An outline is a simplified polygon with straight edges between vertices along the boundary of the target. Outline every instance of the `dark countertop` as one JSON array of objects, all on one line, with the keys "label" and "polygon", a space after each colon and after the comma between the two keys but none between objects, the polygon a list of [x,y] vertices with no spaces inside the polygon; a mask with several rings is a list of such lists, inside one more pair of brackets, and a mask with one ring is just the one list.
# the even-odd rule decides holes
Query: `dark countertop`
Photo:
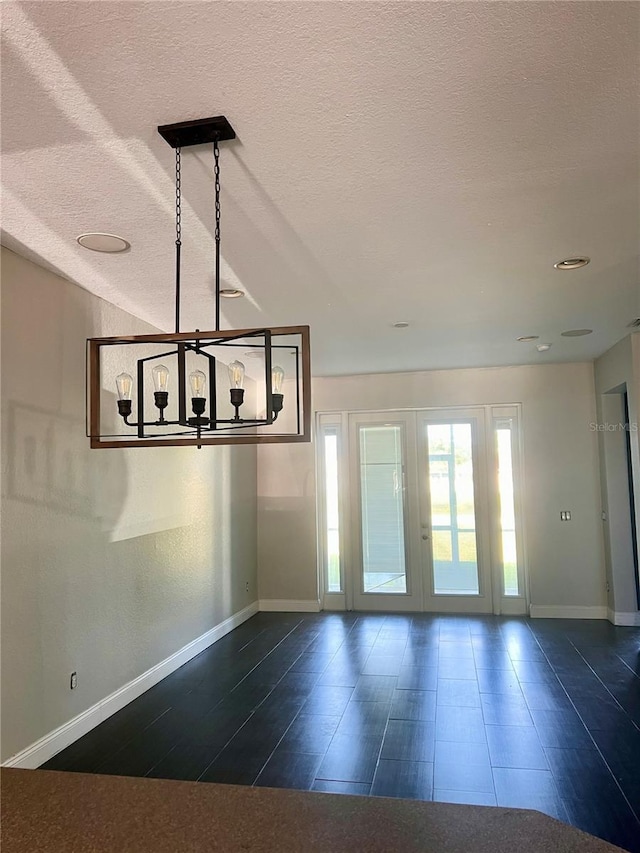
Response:
[{"label": "dark countertop", "polygon": [[396,853],[441,853],[515,853],[609,853],[620,849],[535,811],[439,803],[164,780],[3,768],[1,773],[2,853],[30,853],[64,851],[83,853],[110,851],[144,853],[217,851],[251,853]]}]

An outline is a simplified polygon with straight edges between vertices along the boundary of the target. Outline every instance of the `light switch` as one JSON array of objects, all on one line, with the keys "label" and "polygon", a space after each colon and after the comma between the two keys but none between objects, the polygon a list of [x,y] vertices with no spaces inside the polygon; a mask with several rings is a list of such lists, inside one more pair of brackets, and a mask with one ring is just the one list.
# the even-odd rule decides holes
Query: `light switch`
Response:
[{"label": "light switch", "polygon": [[561,511],[560,514],[561,521],[570,521],[571,519],[571,512],[569,511]]}]

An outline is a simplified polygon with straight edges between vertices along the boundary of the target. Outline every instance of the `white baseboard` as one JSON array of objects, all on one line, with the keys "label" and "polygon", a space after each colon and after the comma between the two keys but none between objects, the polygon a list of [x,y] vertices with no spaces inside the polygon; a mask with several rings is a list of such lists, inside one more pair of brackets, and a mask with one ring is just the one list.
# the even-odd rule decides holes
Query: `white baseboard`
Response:
[{"label": "white baseboard", "polygon": [[259,602],[259,610],[269,612],[320,612],[320,604],[318,600],[273,600],[275,599],[265,600],[261,599]]},{"label": "white baseboard", "polygon": [[533,618],[554,618],[577,619],[608,619],[607,606],[587,606],[553,605],[532,605],[530,607],[530,616]]},{"label": "white baseboard", "polygon": [[611,623],[617,626],[625,626],[629,627],[634,626],[640,626],[640,612],[637,611],[633,612],[616,612],[610,609],[608,611],[607,617]]},{"label": "white baseboard", "polygon": [[254,602],[189,643],[170,656],[95,704],[91,707],[5,761],[2,766],[35,769],[145,692],[157,683],[258,612],[258,602]]}]

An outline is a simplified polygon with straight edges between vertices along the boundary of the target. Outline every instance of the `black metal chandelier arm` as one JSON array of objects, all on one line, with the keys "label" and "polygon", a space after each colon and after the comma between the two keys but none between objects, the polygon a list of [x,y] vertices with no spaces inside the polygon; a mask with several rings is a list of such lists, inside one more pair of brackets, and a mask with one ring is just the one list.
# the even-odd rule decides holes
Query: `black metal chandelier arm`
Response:
[{"label": "black metal chandelier arm", "polygon": [[175,421],[165,420],[160,421],[158,420],[153,421],[133,422],[128,419],[128,415],[122,419],[126,425],[133,428],[137,428],[141,426],[161,426],[182,425],[187,425],[178,420]]},{"label": "black metal chandelier arm", "polygon": [[173,426],[196,427],[202,432],[214,432],[220,424],[228,424],[240,428],[244,428],[254,426],[268,426],[271,422],[265,419],[241,419],[237,421],[234,419],[217,419],[215,422],[210,420],[208,424],[204,423],[196,425],[190,423],[189,419],[183,420],[166,420],[161,422],[157,421],[131,422],[127,418],[123,418],[124,423],[131,428],[165,426]]},{"label": "black metal chandelier arm", "polygon": [[[215,423],[209,418],[209,426],[201,425],[201,429],[210,430],[215,429],[215,424],[240,424],[243,426],[253,426],[268,425],[277,419],[277,412],[274,412],[271,422],[267,419],[247,419],[241,418],[237,421],[235,418],[225,419],[216,419]],[[157,420],[138,422],[133,422],[129,420],[129,416],[123,416],[123,422],[128,426],[134,428],[141,426],[157,426],[161,425],[166,426],[178,425],[189,426],[188,419],[184,421],[178,420],[165,420],[161,421]]]},{"label": "black metal chandelier arm", "polygon": [[219,419],[215,422],[219,424],[225,423],[232,424],[239,424],[243,426],[252,426],[267,425],[271,422],[266,419],[257,419],[231,418],[229,419]]}]

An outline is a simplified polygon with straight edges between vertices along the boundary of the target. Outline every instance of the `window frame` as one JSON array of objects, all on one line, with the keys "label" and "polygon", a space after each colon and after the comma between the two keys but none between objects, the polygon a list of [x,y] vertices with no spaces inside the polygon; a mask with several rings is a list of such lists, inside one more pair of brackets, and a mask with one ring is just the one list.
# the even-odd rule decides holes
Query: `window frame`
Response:
[{"label": "window frame", "polygon": [[[317,442],[316,465],[317,523],[318,534],[317,539],[320,597],[325,610],[347,610],[345,547],[346,543],[345,530],[347,526],[345,514],[345,495],[347,494],[344,474],[345,460],[344,426],[341,413],[318,413],[316,421],[316,438]],[[338,530],[340,591],[329,590],[329,567],[327,514],[326,507],[327,500],[326,477],[325,436],[335,434],[337,442]]]},{"label": "window frame", "polygon": [[[526,566],[523,501],[523,454],[520,403],[509,406],[492,406],[490,414],[491,418],[491,427],[488,431],[491,446],[490,455],[492,470],[492,493],[493,514],[495,522],[493,526],[494,578],[494,586],[496,593],[495,612],[506,614],[522,614],[528,612],[529,593]],[[498,476],[498,463],[497,430],[508,425],[511,436],[511,452],[516,550],[518,594],[514,595],[505,594],[504,571],[504,560],[502,550],[502,534],[500,510],[500,496]]]}]

